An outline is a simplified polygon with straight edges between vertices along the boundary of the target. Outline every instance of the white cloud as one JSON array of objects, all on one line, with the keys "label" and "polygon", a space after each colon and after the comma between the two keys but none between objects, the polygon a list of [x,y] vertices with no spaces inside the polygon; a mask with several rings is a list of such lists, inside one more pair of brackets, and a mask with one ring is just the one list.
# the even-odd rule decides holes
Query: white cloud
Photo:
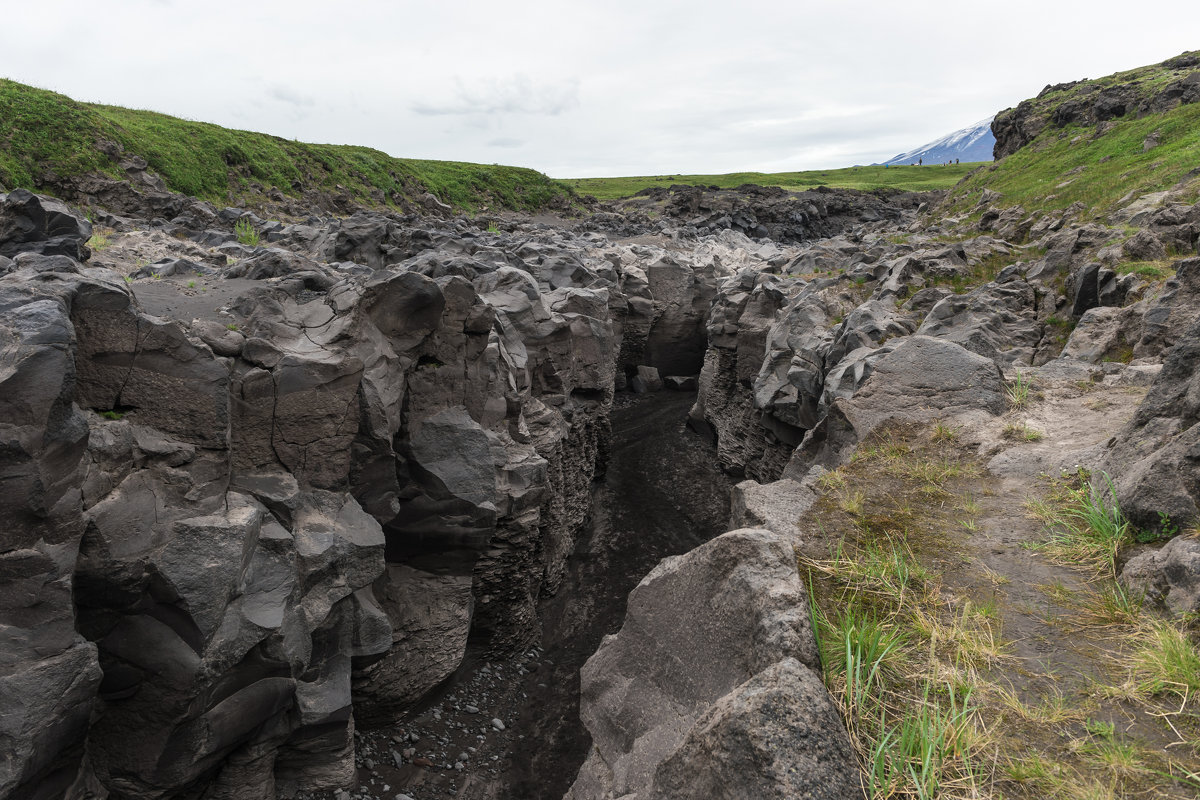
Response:
[{"label": "white cloud", "polygon": [[537,84],[526,75],[519,74],[503,78],[484,78],[468,83],[458,76],[454,78],[455,90],[451,99],[414,102],[411,109],[422,116],[461,115],[527,114],[556,116],[579,105],[579,80],[572,79],[560,84]]},{"label": "white cloud", "polygon": [[315,100],[311,95],[300,93],[284,85],[276,84],[267,89],[268,96],[276,100],[289,105],[300,107],[311,107],[315,105]]}]

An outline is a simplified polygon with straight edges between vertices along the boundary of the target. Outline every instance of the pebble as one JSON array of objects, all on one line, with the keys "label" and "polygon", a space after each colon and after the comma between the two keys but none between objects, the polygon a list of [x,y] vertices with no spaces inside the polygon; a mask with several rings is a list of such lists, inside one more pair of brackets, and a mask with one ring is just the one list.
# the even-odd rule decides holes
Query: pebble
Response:
[{"label": "pebble", "polygon": [[498,718],[494,718],[490,721],[492,725],[496,730],[501,731],[505,730],[505,726],[503,722]]},{"label": "pebble", "polygon": [[475,706],[471,705],[467,705],[464,709],[467,713],[472,714],[479,714],[479,708]]},{"label": "pebble", "polygon": [[392,749],[391,753],[394,763],[395,767],[399,768],[403,766],[403,759],[400,753]]}]

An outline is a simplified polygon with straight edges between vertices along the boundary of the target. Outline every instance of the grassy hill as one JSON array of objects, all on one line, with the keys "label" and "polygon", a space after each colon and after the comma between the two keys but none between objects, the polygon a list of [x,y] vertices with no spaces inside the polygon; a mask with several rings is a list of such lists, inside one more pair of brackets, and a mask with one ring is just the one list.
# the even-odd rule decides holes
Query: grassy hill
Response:
[{"label": "grassy hill", "polygon": [[1081,201],[1092,218],[1102,219],[1125,199],[1174,188],[1183,188],[1183,200],[1194,201],[1200,192],[1197,169],[1200,165],[1200,53],[1190,53],[1158,64],[1101,78],[1047,87],[1040,95],[996,116],[998,148],[1005,147],[1012,152],[991,166],[973,173],[951,191],[946,208],[951,213],[969,213],[985,188],[1001,193],[998,206],[1021,206],[1028,212],[1058,210]]},{"label": "grassy hill", "polygon": [[700,185],[733,188],[748,183],[766,186],[776,186],[795,191],[812,189],[819,186],[865,190],[888,188],[909,191],[924,191],[950,188],[980,164],[961,164],[949,166],[859,166],[841,169],[775,173],[746,172],[708,175],[698,174],[688,175],[684,174],[606,178],[587,178],[565,179],[564,183],[581,194],[589,194],[601,200],[629,197],[646,188],[676,184]]},{"label": "grassy hill", "polygon": [[103,141],[119,143],[128,154],[140,155],[172,190],[222,204],[238,199],[254,200],[275,189],[296,199],[309,192],[347,193],[356,201],[367,206],[395,205],[398,199],[414,199],[427,191],[454,207],[472,212],[483,207],[530,211],[573,202],[572,190],[532,169],[456,162],[396,158],[366,147],[301,143],[259,133],[227,129],[211,124],[184,120],[153,112],[78,102],[59,94],[0,78],[0,185],[54,193],[64,179],[96,171],[120,177],[117,160],[97,147]]}]

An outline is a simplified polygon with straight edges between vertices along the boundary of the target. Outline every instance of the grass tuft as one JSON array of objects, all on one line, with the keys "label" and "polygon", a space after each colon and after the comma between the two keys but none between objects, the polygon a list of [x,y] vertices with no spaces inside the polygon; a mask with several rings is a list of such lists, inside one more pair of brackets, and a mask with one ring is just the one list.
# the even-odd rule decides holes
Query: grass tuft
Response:
[{"label": "grass tuft", "polygon": [[1023,422],[1019,425],[1015,424],[1006,424],[1002,431],[1004,438],[1028,442],[1033,442],[1040,441],[1046,437],[1042,432],[1030,427],[1028,424]]},{"label": "grass tuft", "polygon": [[1133,674],[1139,691],[1149,695],[1172,694],[1186,700],[1200,691],[1200,656],[1186,634],[1173,624],[1162,620],[1154,620],[1148,624],[1140,646],[1132,656]]},{"label": "grass tuft", "polygon": [[1090,473],[1080,467],[1075,473],[1068,473],[1053,482],[1049,499],[1031,501],[1027,507],[1032,515],[1044,524],[1046,531],[1045,539],[1031,546],[1061,560],[1105,571],[1110,576],[1115,575],[1117,554],[1131,539],[1131,527],[1117,504],[1115,486],[1107,473],[1103,473],[1103,488],[1094,488],[1090,483]]},{"label": "grass tuft", "polygon": [[1017,369],[1013,378],[1006,383],[1005,390],[1009,407],[1015,410],[1025,409],[1031,398],[1032,382],[1028,375]]}]

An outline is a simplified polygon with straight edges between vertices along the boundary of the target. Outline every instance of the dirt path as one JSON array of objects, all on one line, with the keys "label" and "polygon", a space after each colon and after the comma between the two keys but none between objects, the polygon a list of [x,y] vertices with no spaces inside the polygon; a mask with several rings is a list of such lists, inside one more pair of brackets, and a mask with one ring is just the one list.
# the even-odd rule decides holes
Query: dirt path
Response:
[{"label": "dirt path", "polygon": [[[1042,525],[1029,515],[1028,503],[1046,493],[1046,478],[1072,472],[1081,464],[1094,462],[1095,455],[1129,418],[1145,390],[1131,386],[1083,388],[1071,381],[1043,385],[1040,396],[1023,409],[1012,410],[990,424],[965,432],[979,451],[987,456],[987,488],[981,495],[978,527],[966,541],[972,553],[972,567],[948,577],[993,593],[999,602],[1005,637],[1011,644],[1012,652],[1031,676],[1042,676],[1031,683],[1054,683],[1054,676],[1088,669],[1095,648],[1083,645],[1052,622],[1066,611],[1053,597],[1077,596],[1090,590],[1095,574],[1054,563],[1029,546],[1042,538]],[[974,565],[984,566],[982,574]]]},{"label": "dirt path", "polygon": [[[875,795],[990,798],[1192,798],[1198,797],[1199,782],[1176,779],[1200,771],[1200,707],[1194,697],[1134,675],[1132,668],[1165,628],[1180,634],[1150,609],[1140,609],[1117,592],[1111,565],[1075,549],[1048,550],[1046,525],[1031,514],[1031,502],[1059,511],[1078,501],[1067,490],[1086,485],[1078,466],[1099,464],[1102,448],[1134,412],[1150,377],[1139,370],[1110,367],[1102,378],[1032,370],[1037,387],[1026,404],[997,418],[977,413],[929,424],[887,424],[866,438],[849,461],[816,481],[822,493],[803,525],[811,538],[800,557],[816,598],[826,681],[846,719]],[[863,664],[877,664],[878,683],[864,684]]]},{"label": "dirt path", "polygon": [[[1170,771],[1167,754],[1193,772],[1200,764],[1161,715],[1171,704],[1132,697],[1127,664],[1130,646],[1118,615],[1103,600],[1114,587],[1112,575],[1062,561],[1029,546],[1045,540],[1044,526],[1030,515],[1029,502],[1047,494],[1050,478],[1073,475],[1081,464],[1095,464],[1100,449],[1132,415],[1145,390],[1113,378],[1105,382],[1043,381],[1039,398],[989,424],[964,430],[964,444],[974,444],[987,458],[977,525],[967,538],[964,564],[944,574],[948,587],[993,610],[1005,647],[1005,659],[986,672],[986,679],[1015,695],[994,731],[1000,748],[1010,752],[1018,765],[1001,774],[1000,797],[1044,797],[1055,791],[1063,796],[1195,798],[1197,791],[1154,774]],[[1059,771],[1044,778],[1036,773],[1049,763]]]}]

